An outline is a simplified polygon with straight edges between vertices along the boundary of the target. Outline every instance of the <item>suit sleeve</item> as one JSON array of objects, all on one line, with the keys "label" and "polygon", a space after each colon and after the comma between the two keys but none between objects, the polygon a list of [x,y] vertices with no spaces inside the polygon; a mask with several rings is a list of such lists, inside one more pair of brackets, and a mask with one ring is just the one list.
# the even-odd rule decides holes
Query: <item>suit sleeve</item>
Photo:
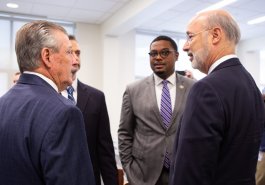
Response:
[{"label": "suit sleeve", "polygon": [[224,122],[225,118],[224,113],[220,99],[214,89],[208,84],[197,82],[191,90],[187,100],[187,104],[183,116],[180,129],[176,138],[176,143],[174,167],[171,171],[171,185],[185,184],[186,185],[209,185],[213,184],[214,173],[217,166],[216,166],[225,128]]},{"label": "suit sleeve", "polygon": [[118,171],[116,166],[115,155],[113,144],[113,141],[111,136],[109,118],[104,95],[102,95],[101,98],[101,107],[99,119],[99,138],[98,140],[99,142],[97,146],[98,153],[100,154],[99,157],[100,169],[104,185],[118,185]]},{"label": "suit sleeve", "polygon": [[72,106],[69,109],[69,106],[62,111],[58,114],[56,118],[49,118],[54,122],[52,127],[47,132],[43,142],[41,154],[41,162],[43,170],[45,185],[71,185],[75,184],[82,185],[95,185],[94,178],[93,170],[86,141],[85,131],[83,118],[81,113],[76,107]]},{"label": "suit sleeve", "polygon": [[133,160],[132,153],[133,140],[135,119],[134,116],[130,98],[129,88],[127,86],[127,88],[123,96],[123,101],[122,105],[120,123],[118,131],[118,138],[119,152],[122,165],[128,177],[128,179],[130,179],[129,175],[130,175],[129,171],[130,169],[129,167]]}]

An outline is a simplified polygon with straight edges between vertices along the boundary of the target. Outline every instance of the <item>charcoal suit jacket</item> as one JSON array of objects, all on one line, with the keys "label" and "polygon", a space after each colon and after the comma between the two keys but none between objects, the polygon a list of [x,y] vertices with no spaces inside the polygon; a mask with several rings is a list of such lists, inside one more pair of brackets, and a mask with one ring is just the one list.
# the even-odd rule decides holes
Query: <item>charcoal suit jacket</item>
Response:
[{"label": "charcoal suit jacket", "polygon": [[77,87],[77,106],[83,114],[87,136],[87,141],[92,162],[95,177],[96,181],[96,185],[101,185],[100,175],[101,175],[104,183],[104,185],[118,185],[118,173],[116,165],[113,143],[110,130],[110,126],[108,113],[106,105],[104,93],[94,88],[83,83],[78,80]]},{"label": "charcoal suit jacket", "polygon": [[125,171],[130,185],[152,185],[156,184],[164,165],[164,155],[167,150],[170,159],[171,159],[174,140],[185,105],[188,94],[194,82],[194,81],[181,75],[175,74],[176,82],[176,95],[175,104],[172,115],[170,126],[166,129],[162,120],[157,102],[156,96],[154,74],[128,85],[124,93],[122,106],[120,123],[118,132],[120,159],[121,157],[121,162]]}]

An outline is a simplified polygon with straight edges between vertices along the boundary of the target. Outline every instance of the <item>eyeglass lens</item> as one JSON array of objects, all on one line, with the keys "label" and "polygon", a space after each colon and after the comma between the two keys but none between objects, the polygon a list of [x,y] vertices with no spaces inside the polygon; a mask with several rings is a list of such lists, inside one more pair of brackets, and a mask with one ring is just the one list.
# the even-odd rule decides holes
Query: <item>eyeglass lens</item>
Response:
[{"label": "eyeglass lens", "polygon": [[155,51],[156,50],[150,52],[149,55],[154,58],[158,56],[159,53],[160,57],[165,58],[171,53],[169,52],[173,52],[168,49],[164,49],[160,51],[161,52]]}]

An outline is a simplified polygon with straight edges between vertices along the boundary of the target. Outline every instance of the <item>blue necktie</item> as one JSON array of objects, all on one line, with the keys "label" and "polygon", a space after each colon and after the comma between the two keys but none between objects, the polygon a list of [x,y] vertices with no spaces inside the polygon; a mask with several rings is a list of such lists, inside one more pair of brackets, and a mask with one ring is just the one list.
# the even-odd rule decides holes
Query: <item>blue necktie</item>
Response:
[{"label": "blue necktie", "polygon": [[[161,98],[161,102],[160,113],[165,127],[167,130],[170,125],[170,123],[172,116],[172,110],[170,94],[169,89],[167,85],[168,81],[167,80],[163,80],[163,85]],[[168,152],[167,150],[165,154],[164,165],[167,168],[171,167],[170,166],[170,161]]]},{"label": "blue necktie", "polygon": [[75,104],[75,100],[73,95],[74,89],[72,86],[68,86],[67,88],[68,98],[70,100]]}]

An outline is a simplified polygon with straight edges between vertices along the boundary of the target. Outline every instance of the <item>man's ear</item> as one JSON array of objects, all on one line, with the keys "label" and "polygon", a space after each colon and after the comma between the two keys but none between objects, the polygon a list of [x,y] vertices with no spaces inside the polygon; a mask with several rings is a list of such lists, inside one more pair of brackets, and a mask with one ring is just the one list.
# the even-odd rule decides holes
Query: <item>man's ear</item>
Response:
[{"label": "man's ear", "polygon": [[221,38],[222,38],[222,34],[224,34],[222,30],[218,27],[214,28],[213,28],[211,32],[212,32],[213,39],[212,40],[213,44],[215,44],[219,42],[220,42]]},{"label": "man's ear", "polygon": [[175,58],[176,60],[174,61],[178,61],[179,54],[176,50],[175,53]]},{"label": "man's ear", "polygon": [[51,66],[50,56],[51,58],[51,52],[49,48],[43,48],[41,51],[41,57],[43,62],[46,67],[50,68]]}]

